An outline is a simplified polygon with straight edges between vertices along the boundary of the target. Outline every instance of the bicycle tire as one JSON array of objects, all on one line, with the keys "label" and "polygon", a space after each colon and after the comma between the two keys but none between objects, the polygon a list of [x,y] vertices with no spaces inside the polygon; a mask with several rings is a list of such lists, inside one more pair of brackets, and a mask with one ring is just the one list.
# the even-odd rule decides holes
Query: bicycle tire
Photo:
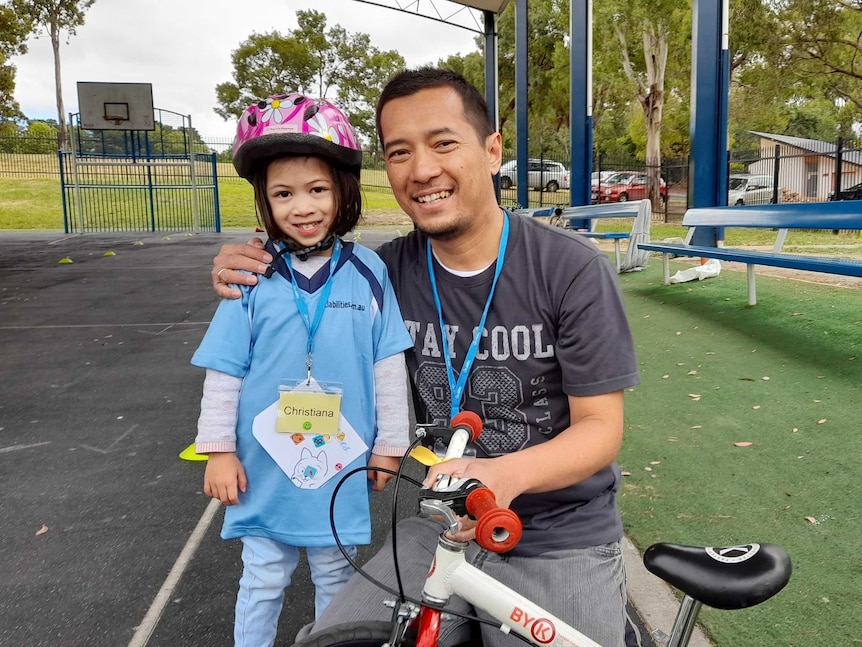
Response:
[{"label": "bicycle tire", "polygon": [[[388,641],[391,635],[392,627],[392,622],[384,621],[357,621],[334,626],[319,632],[312,634],[306,638],[295,643],[293,647],[379,647]],[[399,647],[415,647],[415,630],[409,629]]]}]

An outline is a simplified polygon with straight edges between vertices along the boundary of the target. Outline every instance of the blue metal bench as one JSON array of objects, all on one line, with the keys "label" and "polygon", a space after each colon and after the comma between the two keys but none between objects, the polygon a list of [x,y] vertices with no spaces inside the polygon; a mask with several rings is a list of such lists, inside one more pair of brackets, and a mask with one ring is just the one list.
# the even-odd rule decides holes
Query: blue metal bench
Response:
[{"label": "blue metal bench", "polygon": [[[790,229],[862,230],[862,200],[818,203],[784,203],[772,205],[715,207],[688,209],[682,223],[690,228],[685,244],[649,242],[638,243],[639,250],[663,253],[664,284],[670,283],[669,260],[671,256],[711,258],[747,264],[748,305],[756,305],[755,265],[761,265],[858,277],[862,277],[862,262],[835,257],[783,253],[781,249]],[[711,227],[769,228],[778,230],[772,252],[706,246],[693,246],[688,243],[696,226]]]},{"label": "blue metal bench", "polygon": [[616,268],[619,273],[622,268],[620,241],[631,238],[631,232],[595,232],[596,220],[604,218],[636,218],[642,208],[652,208],[648,200],[641,201],[558,207],[545,207],[515,210],[515,213],[535,217],[544,217],[549,218],[549,225],[563,227],[585,237],[603,240],[613,240],[614,246]]}]

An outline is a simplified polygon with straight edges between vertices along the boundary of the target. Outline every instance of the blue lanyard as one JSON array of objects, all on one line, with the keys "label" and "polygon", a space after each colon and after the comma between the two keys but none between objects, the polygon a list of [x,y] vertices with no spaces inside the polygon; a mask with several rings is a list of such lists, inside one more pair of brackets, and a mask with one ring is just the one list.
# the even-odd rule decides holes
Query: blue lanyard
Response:
[{"label": "blue lanyard", "polygon": [[329,274],[323,287],[316,309],[313,321],[311,320],[308,306],[298,286],[289,253],[284,256],[286,264],[291,274],[291,284],[296,305],[305,324],[308,334],[306,367],[307,371],[307,382],[310,383],[311,376],[313,341],[319,326],[331,292],[333,279],[341,251],[341,240],[336,238],[333,249],[329,267]]},{"label": "blue lanyard", "polygon": [[445,330],[445,326],[433,263],[430,241],[426,242],[426,253],[429,276],[439,320],[441,339],[451,397],[450,412],[450,418],[454,417],[459,411],[470,370],[477,354],[480,341],[496,286],[503,267],[509,232],[509,217],[504,211],[504,223],[501,236],[493,281],[479,324],[474,333],[472,341],[468,349],[459,375],[456,382],[448,345],[448,340]]}]

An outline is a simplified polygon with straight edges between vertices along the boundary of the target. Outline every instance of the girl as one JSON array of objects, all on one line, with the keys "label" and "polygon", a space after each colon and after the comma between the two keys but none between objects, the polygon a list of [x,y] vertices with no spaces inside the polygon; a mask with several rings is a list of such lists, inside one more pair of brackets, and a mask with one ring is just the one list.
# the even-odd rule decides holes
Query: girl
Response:
[{"label": "girl", "polygon": [[[348,118],[331,103],[297,94],[281,94],[249,106],[240,117],[232,156],[238,174],[253,184],[256,206],[268,235],[267,249],[275,259],[254,288],[242,286],[242,299],[222,301],[191,363],[207,369],[195,450],[209,455],[203,491],[227,505],[221,537],[243,541],[243,569],[236,606],[235,645],[273,645],[284,593],[298,562],[298,547],[305,547],[315,588],[315,612],[318,617],[353,571],[335,543],[329,520],[330,499],[341,474],[359,466],[395,469],[408,444],[407,379],[402,351],[412,345],[382,261],[372,251],[340,238],[355,226],[361,214],[360,173],[362,154]],[[369,487],[365,478],[347,478],[336,501],[335,514],[337,535],[354,556],[358,545],[370,543]],[[373,490],[381,490],[391,475],[373,469],[367,473]]]}]

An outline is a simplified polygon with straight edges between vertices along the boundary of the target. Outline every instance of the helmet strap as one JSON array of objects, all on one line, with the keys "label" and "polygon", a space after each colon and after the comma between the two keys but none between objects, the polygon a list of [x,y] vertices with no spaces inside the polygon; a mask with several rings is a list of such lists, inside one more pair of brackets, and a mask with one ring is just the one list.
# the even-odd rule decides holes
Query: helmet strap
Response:
[{"label": "helmet strap", "polygon": [[288,252],[293,254],[301,261],[305,261],[311,255],[331,249],[335,243],[336,237],[333,233],[328,236],[311,247],[301,247],[289,239],[282,240]]}]

